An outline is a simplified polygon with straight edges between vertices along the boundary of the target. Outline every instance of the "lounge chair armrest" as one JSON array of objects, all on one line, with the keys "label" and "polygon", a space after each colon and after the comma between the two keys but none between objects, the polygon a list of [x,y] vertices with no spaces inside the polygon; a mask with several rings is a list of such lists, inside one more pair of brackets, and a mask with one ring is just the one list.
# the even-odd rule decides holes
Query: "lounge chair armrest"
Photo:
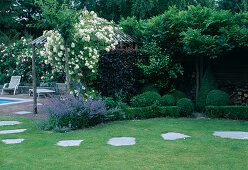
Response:
[{"label": "lounge chair armrest", "polygon": [[7,87],[9,83],[5,83],[3,87],[4,88],[6,88]]}]

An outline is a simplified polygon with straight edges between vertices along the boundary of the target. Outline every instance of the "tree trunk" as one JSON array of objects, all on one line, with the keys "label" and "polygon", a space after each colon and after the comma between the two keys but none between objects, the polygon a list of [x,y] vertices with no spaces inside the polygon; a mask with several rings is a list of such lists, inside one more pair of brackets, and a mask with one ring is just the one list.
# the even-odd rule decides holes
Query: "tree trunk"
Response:
[{"label": "tree trunk", "polygon": [[199,63],[199,59],[197,56],[196,61],[196,97],[195,95],[196,99],[196,103],[197,103],[198,97],[200,86],[200,74]]},{"label": "tree trunk", "polygon": [[199,68],[200,72],[199,79],[199,83],[201,83],[203,77],[204,71],[204,58],[202,55],[199,60],[200,60],[199,63]]},{"label": "tree trunk", "polygon": [[32,70],[33,86],[33,114],[37,114],[37,89],[36,74],[36,70],[35,55],[35,47],[33,43],[32,46]]},{"label": "tree trunk", "polygon": [[69,57],[67,45],[67,40],[64,41],[65,51],[65,64],[66,78],[66,82],[67,90],[69,93],[70,89],[70,82],[69,67]]}]

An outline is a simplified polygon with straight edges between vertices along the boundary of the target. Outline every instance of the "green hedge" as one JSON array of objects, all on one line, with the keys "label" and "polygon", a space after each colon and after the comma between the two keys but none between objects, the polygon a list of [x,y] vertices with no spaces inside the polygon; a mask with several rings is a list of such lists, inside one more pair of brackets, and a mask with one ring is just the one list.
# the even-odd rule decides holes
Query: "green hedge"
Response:
[{"label": "green hedge", "polygon": [[151,106],[147,107],[136,107],[124,109],[124,114],[125,112],[126,119],[145,119],[159,117],[168,117],[166,116],[173,117],[178,117],[177,106],[169,106],[165,107],[155,106]]},{"label": "green hedge", "polygon": [[206,114],[208,117],[215,118],[224,118],[233,119],[238,120],[236,119],[244,120],[248,120],[248,106],[207,106],[206,109]]}]

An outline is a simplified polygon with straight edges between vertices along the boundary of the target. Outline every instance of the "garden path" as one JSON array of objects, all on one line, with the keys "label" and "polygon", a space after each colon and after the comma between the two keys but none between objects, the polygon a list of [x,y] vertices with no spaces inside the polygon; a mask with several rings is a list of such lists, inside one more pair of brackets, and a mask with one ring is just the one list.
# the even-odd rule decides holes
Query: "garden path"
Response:
[{"label": "garden path", "polygon": [[[248,140],[248,132],[236,131],[215,131],[212,136],[215,136],[223,138],[240,139],[244,139]],[[108,140],[107,144],[114,146],[124,146],[135,145],[136,143],[136,138],[132,137],[113,137]],[[187,135],[175,132],[169,132],[167,133],[162,133],[161,135],[164,140],[172,140],[183,139],[191,137]],[[80,140],[76,139],[78,140],[64,140],[58,141],[56,145],[65,147],[68,146],[80,146],[81,142],[85,141],[81,139]],[[25,131],[28,129],[16,129],[12,130],[0,130],[0,136],[1,134],[5,134],[20,133]],[[22,143],[25,139],[19,138],[21,139],[5,139],[1,140],[6,144],[13,144]],[[0,126],[12,126],[17,125],[22,123],[23,122],[15,121],[0,121]]]},{"label": "garden path", "polygon": [[[45,118],[46,116],[42,111],[42,103],[46,102],[46,100],[45,98],[42,98],[38,99],[38,114],[34,115],[33,113],[32,115],[33,106],[32,102],[21,103],[17,104],[5,105],[0,105],[0,117],[19,117],[36,118]],[[21,94],[19,95],[0,95],[0,97],[13,98],[31,99],[33,98],[26,95]]]}]

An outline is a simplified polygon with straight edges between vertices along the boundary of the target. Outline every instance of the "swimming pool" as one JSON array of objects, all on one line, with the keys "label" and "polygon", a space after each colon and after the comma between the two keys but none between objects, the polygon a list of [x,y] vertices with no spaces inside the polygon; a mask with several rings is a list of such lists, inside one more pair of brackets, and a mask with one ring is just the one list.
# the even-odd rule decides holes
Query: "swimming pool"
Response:
[{"label": "swimming pool", "polygon": [[12,103],[13,102],[18,102],[20,100],[12,100],[0,99],[0,104]]},{"label": "swimming pool", "polygon": [[0,106],[3,105],[16,104],[28,102],[31,102],[33,100],[29,99],[15,98],[0,97]]}]

